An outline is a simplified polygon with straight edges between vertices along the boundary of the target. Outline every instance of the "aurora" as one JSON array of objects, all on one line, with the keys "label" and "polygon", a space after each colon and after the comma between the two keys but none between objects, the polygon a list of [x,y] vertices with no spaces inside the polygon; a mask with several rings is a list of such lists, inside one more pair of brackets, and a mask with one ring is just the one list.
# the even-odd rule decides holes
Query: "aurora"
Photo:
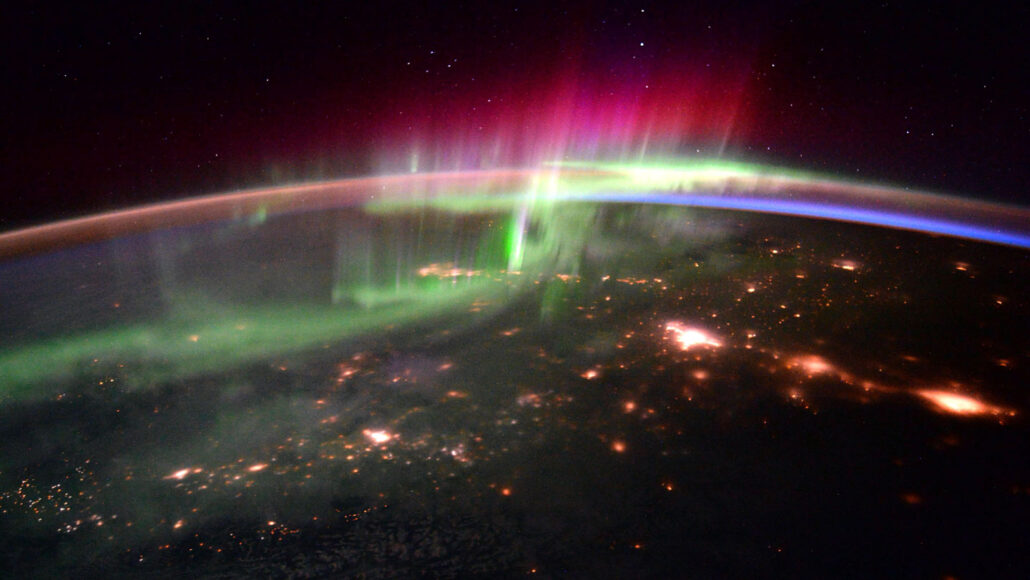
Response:
[{"label": "aurora", "polygon": [[[283,305],[271,300],[245,306],[208,298],[210,315],[197,319],[194,289],[183,288],[175,273],[163,275],[161,291],[174,297],[164,317],[51,336],[36,342],[13,341],[0,356],[6,396],[43,395],[37,385],[73,376],[88,359],[113,366],[123,359],[136,360],[136,380],[157,382],[260,359],[272,352],[296,352],[331,341],[361,336],[385,327],[424,323],[468,309],[477,303],[504,303],[505,297],[551,275],[575,273],[591,227],[593,210],[570,208],[617,203],[678,206],[834,220],[1030,248],[1028,210],[892,187],[849,182],[785,169],[712,160],[678,160],[647,164],[575,162],[553,163],[539,168],[384,176],[271,188],[190,199],[56,223],[0,235],[0,254],[10,257],[86,242],[100,243],[172,228],[261,229],[277,217],[306,215],[317,210],[356,211],[370,219],[418,215],[418,234],[405,234],[406,225],[396,226],[383,246],[356,250],[351,238],[340,238],[345,230],[366,226],[336,224],[339,249],[331,269],[337,272],[330,301]],[[464,268],[470,275],[429,280],[415,273],[437,271],[450,255],[451,269]],[[423,249],[454,235],[468,246],[442,252]],[[432,238],[423,229],[428,210],[444,233]],[[461,216],[499,215],[473,227]],[[563,290],[551,287],[544,304],[563,299]],[[175,250],[157,248],[164,262],[175,263]]]},{"label": "aurora", "polygon": [[270,187],[173,201],[48,224],[0,234],[0,257],[65,246],[73,242],[95,241],[160,227],[173,227],[248,216],[251,221],[264,221],[269,215],[355,205],[381,209],[393,207],[406,211],[414,204],[429,204],[458,211],[475,211],[484,207],[522,207],[542,202],[571,201],[608,201],[669,204],[782,214],[912,230],[1026,248],[1030,247],[1030,209],[887,185],[868,184],[782,168],[724,161],[687,159],[650,163],[552,162],[541,167],[387,175]]}]

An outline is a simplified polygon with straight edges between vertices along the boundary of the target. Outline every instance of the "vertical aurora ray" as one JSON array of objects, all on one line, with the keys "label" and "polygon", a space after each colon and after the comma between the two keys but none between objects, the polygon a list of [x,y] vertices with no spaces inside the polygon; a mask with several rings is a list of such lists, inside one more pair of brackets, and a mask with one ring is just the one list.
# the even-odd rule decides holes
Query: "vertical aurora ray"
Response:
[{"label": "vertical aurora ray", "polygon": [[525,238],[529,215],[529,209],[528,205],[522,205],[514,215],[510,223],[506,246],[507,254],[507,270],[511,272],[521,271],[523,262]]},{"label": "vertical aurora ray", "polygon": [[737,127],[747,115],[742,112],[747,73],[742,68],[714,73],[710,68],[692,69],[681,62],[657,63],[644,77],[612,75],[608,67],[602,72],[575,57],[556,63],[552,71],[537,71],[533,76],[514,83],[509,76],[495,83],[487,80],[441,102],[436,94],[399,97],[395,107],[405,113],[381,126],[383,142],[392,144],[376,154],[380,174],[480,170],[501,167],[534,167],[555,159],[610,159],[638,162],[657,155],[675,155],[686,150],[722,155],[732,145]]}]

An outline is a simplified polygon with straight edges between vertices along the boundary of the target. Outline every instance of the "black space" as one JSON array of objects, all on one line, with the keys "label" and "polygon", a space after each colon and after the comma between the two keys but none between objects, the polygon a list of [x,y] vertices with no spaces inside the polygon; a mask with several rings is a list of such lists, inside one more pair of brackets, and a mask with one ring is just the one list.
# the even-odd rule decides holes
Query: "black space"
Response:
[{"label": "black space", "polygon": [[550,79],[573,65],[583,77],[617,84],[654,64],[720,69],[720,78],[738,78],[743,84],[742,114],[728,141],[727,156],[998,201],[1026,204],[1028,124],[1026,83],[1028,7],[1014,3],[739,2],[710,3],[459,3],[400,2],[236,3],[22,3],[4,8],[2,195],[1,230],[130,205],[260,185],[374,173],[376,154],[405,147],[383,129],[400,112],[424,118],[443,105],[492,91],[548,91]]}]

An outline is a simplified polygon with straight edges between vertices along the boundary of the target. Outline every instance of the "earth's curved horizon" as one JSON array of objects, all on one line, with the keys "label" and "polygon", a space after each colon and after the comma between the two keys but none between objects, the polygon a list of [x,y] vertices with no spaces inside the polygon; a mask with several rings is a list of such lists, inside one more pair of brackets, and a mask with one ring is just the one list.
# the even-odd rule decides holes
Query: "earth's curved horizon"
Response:
[{"label": "earth's curved horizon", "polygon": [[0,232],[0,259],[165,227],[187,226],[216,220],[368,203],[428,201],[438,198],[480,197],[484,195],[571,200],[669,204],[826,219],[939,234],[1030,249],[1030,207],[911,190],[907,188],[845,180],[790,169],[716,160],[679,160],[660,164],[581,162],[554,163],[542,168],[514,168],[352,177],[327,181],[265,187],[155,203]]}]

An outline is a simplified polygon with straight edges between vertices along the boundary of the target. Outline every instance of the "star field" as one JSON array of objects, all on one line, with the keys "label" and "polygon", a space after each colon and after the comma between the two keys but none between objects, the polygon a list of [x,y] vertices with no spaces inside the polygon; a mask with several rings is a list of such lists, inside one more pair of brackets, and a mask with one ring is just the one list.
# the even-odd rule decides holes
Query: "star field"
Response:
[{"label": "star field", "polygon": [[[1006,65],[1026,53],[1018,41],[1019,8],[989,7],[968,14],[951,7],[836,5],[829,7],[744,2],[708,7],[646,2],[634,5],[577,3],[434,7],[397,1],[374,7],[288,7],[263,2],[243,10],[219,3],[191,10],[122,4],[100,13],[74,6],[28,6],[13,11],[9,50],[20,55],[5,68],[8,147],[2,157],[8,179],[4,228],[145,202],[260,185],[408,170],[412,149],[421,151],[420,170],[508,166],[537,161],[525,152],[560,130],[593,131],[598,154],[619,158],[656,131],[660,138],[650,151],[763,161],[985,198],[1020,201],[1025,182],[1026,113],[1017,68]],[[643,113],[643,122],[616,130],[590,129]],[[485,153],[503,143],[499,157]],[[564,109],[578,116],[554,119]]]}]

